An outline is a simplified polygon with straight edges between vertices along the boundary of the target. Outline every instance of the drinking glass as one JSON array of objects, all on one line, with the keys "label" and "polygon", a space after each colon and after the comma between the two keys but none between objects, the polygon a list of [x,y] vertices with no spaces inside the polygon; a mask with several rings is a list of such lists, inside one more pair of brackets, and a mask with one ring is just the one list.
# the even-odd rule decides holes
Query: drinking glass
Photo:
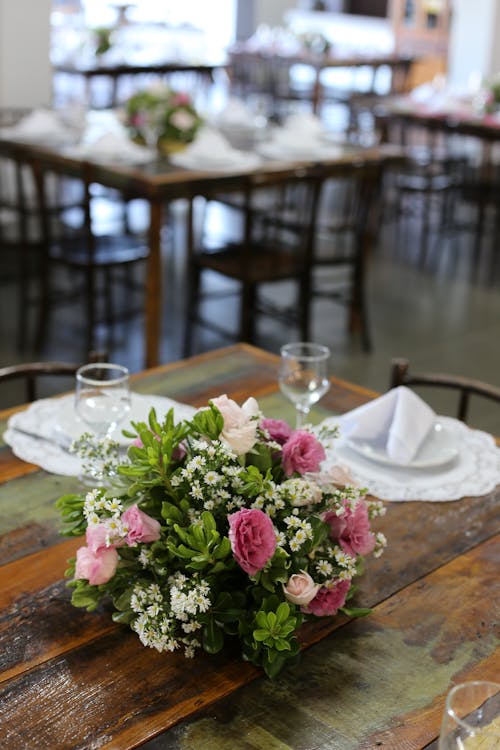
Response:
[{"label": "drinking glass", "polygon": [[447,697],[442,723],[439,742],[439,750],[500,750],[500,684],[486,681],[472,681],[459,684],[452,688]]},{"label": "drinking glass", "polygon": [[129,373],[126,367],[111,363],[86,364],[77,370],[76,381],[75,407],[78,415],[99,437],[111,437],[118,424],[124,419],[131,407],[131,400],[129,386]]},{"label": "drinking glass", "polygon": [[286,344],[281,349],[281,362],[279,378],[280,389],[285,396],[296,405],[296,427],[300,428],[306,420],[312,405],[318,402],[329,389],[330,385],[327,375],[327,363],[330,356],[330,350],[325,346],[308,342]]}]

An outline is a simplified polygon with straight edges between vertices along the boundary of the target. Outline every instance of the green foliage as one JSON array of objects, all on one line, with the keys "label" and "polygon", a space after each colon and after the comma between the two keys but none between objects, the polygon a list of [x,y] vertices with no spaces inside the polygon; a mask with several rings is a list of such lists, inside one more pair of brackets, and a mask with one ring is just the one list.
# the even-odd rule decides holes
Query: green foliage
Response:
[{"label": "green foliage", "polygon": [[[255,444],[245,455],[236,455],[221,437],[225,419],[212,401],[207,408],[196,412],[191,420],[175,423],[173,409],[160,421],[152,408],[146,421],[132,424],[132,429],[124,433],[131,441],[126,460],[119,466],[108,489],[99,488],[84,495],[64,495],[56,503],[62,519],[62,533],[71,536],[85,535],[88,523],[106,526],[105,546],[115,547],[118,563],[108,582],[96,586],[81,578],[70,581],[73,605],[93,611],[105,597],[114,605],[113,621],[132,627],[144,644],[168,652],[182,647],[190,657],[198,646],[210,653],[220,652],[230,640],[238,639],[243,657],[260,667],[274,679],[284,666],[297,660],[299,649],[296,633],[305,616],[299,607],[287,600],[285,588],[293,574],[311,575],[314,585],[332,585],[343,575],[353,576],[361,572],[364,561],[343,555],[336,540],[330,539],[330,527],[323,519],[326,510],[340,514],[360,497],[356,489],[321,488],[312,480],[295,475],[291,478],[285,477],[277,444],[267,444],[265,434],[257,428]],[[268,557],[254,575],[250,576],[233,546],[234,528],[230,532],[228,516],[242,509],[252,509],[255,515],[266,514],[274,532]],[[152,541],[130,541],[123,513],[134,505],[156,529]],[[340,609],[350,617],[366,616],[370,610],[346,606]],[[69,561],[67,576],[75,576],[75,559]]]}]

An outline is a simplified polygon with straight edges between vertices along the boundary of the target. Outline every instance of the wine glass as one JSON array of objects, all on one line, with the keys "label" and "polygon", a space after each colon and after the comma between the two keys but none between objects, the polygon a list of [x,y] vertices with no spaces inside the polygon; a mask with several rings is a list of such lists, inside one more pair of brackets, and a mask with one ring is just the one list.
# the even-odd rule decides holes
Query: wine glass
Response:
[{"label": "wine glass", "polygon": [[486,681],[471,681],[455,685],[447,695],[439,741],[439,750],[500,750],[500,684]]},{"label": "wine glass", "polygon": [[111,363],[85,364],[77,370],[76,379],[75,408],[80,418],[100,437],[110,437],[120,422],[125,418],[131,407],[131,400],[129,386],[129,373],[126,367]]},{"label": "wine glass", "polygon": [[330,356],[330,350],[325,346],[308,342],[300,342],[285,345],[281,347],[281,362],[279,378],[280,389],[285,396],[296,405],[296,427],[300,428],[306,420],[312,405],[318,402],[329,389],[330,385],[327,375],[327,363]]}]

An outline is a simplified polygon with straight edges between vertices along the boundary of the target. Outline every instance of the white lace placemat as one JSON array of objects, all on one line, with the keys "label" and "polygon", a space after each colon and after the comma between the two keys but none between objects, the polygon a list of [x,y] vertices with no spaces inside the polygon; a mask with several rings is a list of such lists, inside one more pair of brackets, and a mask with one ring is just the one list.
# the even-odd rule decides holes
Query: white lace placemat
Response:
[{"label": "white lace placemat", "polygon": [[[441,466],[413,468],[400,467],[376,462],[354,452],[341,435],[333,444],[332,449],[328,451],[326,466],[341,464],[348,467],[354,480],[379,499],[399,501],[411,500],[440,501],[456,500],[468,496],[482,496],[492,491],[500,482],[500,449],[490,434],[472,429],[455,419],[439,416],[439,422],[452,434],[457,453],[456,457]],[[336,416],[325,420],[322,424],[332,427],[337,421]]]},{"label": "white lace placemat", "polygon": [[[81,460],[67,451],[72,440],[88,430],[73,409],[74,395],[70,394],[59,398],[50,398],[37,401],[30,405],[25,411],[17,413],[10,417],[4,436],[5,442],[10,445],[15,455],[23,460],[34,464],[51,473],[67,476],[79,476],[82,472]],[[121,431],[130,427],[130,421],[146,421],[151,407],[155,408],[157,416],[160,421],[170,408],[174,408],[175,420],[190,419],[196,410],[192,407],[164,397],[131,393],[131,409],[127,419],[118,427],[115,439],[123,445],[127,445],[130,441],[122,436]]]}]

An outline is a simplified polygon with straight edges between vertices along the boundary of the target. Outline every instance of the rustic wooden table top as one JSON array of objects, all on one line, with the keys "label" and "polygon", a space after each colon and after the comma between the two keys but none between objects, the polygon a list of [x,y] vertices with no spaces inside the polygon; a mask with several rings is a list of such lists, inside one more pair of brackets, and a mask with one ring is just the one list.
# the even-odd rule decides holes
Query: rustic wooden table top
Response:
[{"label": "rustic wooden table top", "polygon": [[[500,666],[494,622],[498,596],[498,544],[500,487],[486,497],[439,503],[390,503],[376,527],[387,535],[390,545],[382,558],[369,560],[356,597],[358,605],[374,607],[371,616],[350,622],[345,616],[309,623],[301,636],[306,650],[300,663],[273,682],[262,677],[257,669],[230,654],[197,657],[194,661],[144,648],[131,631],[112,622],[108,610],[90,614],[73,608],[63,579],[66,560],[81,542],[60,538],[54,502],[62,493],[78,490],[77,479],[52,475],[19,461],[3,442],[0,446],[0,745],[4,750],[149,747],[170,750],[341,750],[387,748],[406,750],[434,747],[445,696],[452,682],[475,678],[498,679]],[[293,410],[277,390],[277,359],[272,355],[241,345],[145,372],[134,380],[135,391],[168,396],[198,406],[224,391],[239,402],[254,394],[266,415],[293,418]],[[334,378],[331,390],[315,409],[315,418],[352,409],[376,394]],[[1,435],[9,412],[0,413]]]}]

